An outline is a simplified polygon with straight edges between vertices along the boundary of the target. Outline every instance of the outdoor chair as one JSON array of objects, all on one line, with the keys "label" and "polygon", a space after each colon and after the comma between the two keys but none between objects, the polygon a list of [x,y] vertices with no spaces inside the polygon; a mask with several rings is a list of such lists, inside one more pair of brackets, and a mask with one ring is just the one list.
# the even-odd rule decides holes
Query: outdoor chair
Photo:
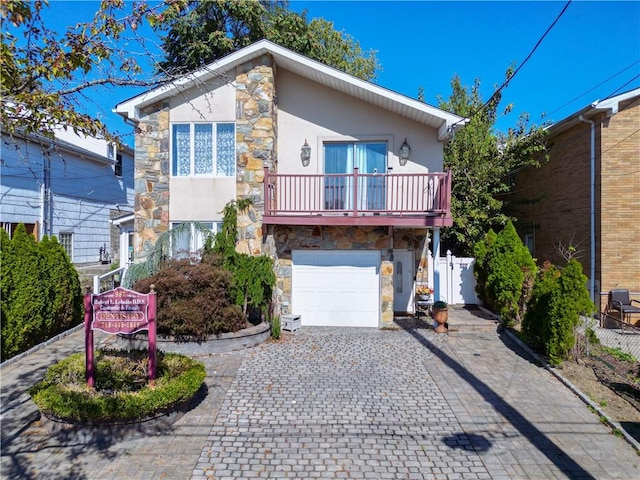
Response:
[{"label": "outdoor chair", "polygon": [[[614,289],[609,292],[608,305],[609,310],[612,310],[620,312],[620,319],[630,324],[631,315],[636,314],[640,315],[640,301],[630,299],[630,294],[628,289]],[[639,306],[633,306],[634,303]]]}]

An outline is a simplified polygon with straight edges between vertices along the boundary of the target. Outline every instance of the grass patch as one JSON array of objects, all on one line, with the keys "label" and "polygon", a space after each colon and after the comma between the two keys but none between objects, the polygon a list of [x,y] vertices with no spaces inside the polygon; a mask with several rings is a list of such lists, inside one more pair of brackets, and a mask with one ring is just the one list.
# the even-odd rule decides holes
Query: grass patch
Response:
[{"label": "grass patch", "polygon": [[85,381],[85,353],[77,353],[49,367],[42,381],[31,387],[29,392],[33,401],[43,414],[59,418],[66,421],[84,423],[118,423],[144,419],[174,410],[194,397],[204,381],[206,374],[204,365],[184,355],[158,352],[155,387],[148,384],[146,351],[96,350],[96,389],[91,389]]},{"label": "grass patch", "polygon": [[625,352],[617,347],[613,348],[609,347],[602,347],[603,351],[604,351],[613,357],[619,360],[627,362],[634,363],[637,361],[634,356],[630,354]]}]

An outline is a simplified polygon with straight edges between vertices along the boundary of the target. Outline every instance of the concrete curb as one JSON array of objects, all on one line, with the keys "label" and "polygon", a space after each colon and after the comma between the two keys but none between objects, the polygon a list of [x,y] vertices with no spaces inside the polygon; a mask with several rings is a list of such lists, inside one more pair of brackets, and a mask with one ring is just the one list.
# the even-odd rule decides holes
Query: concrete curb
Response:
[{"label": "concrete curb", "polygon": [[1,363],[0,364],[0,369],[10,365],[20,360],[29,355],[34,353],[43,348],[51,344],[84,328],[84,323],[80,323],[80,324],[68,330],[57,335],[42,343],[37,345],[26,351],[21,353]]}]

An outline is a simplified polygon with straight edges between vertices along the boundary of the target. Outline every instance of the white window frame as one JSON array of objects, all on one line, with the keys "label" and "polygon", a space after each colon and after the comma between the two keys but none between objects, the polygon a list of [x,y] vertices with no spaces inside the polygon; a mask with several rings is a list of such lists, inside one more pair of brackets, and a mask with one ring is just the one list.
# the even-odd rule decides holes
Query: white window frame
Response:
[{"label": "white window frame", "polygon": [[[170,158],[171,176],[177,178],[201,177],[208,178],[212,177],[231,178],[236,176],[236,161],[233,162],[234,167],[233,172],[229,175],[218,173],[217,150],[217,126],[223,124],[229,124],[233,125],[234,146],[234,156],[236,149],[236,125],[235,121],[221,121],[219,122],[174,122],[170,124],[170,135],[171,139],[170,152]],[[200,174],[195,173],[195,125],[210,125],[212,128],[212,173]],[[190,125],[190,171],[189,175],[178,175],[175,170],[174,153],[174,125]]]},{"label": "white window frame", "polygon": [[[74,238],[73,232],[59,232],[57,237],[60,244],[64,249],[67,253],[71,261],[73,261],[73,236]],[[62,236],[68,237],[68,242]]]},{"label": "white window frame", "polygon": [[172,221],[170,225],[171,230],[186,223],[190,224],[189,235],[189,253],[180,253],[174,251],[174,247],[172,244],[170,250],[172,258],[179,259],[199,257],[202,255],[202,251],[204,247],[205,238],[203,238],[201,242],[198,242],[198,237],[195,226],[196,222],[207,227],[211,224],[210,233],[215,236],[220,231],[222,223],[221,221]]}]

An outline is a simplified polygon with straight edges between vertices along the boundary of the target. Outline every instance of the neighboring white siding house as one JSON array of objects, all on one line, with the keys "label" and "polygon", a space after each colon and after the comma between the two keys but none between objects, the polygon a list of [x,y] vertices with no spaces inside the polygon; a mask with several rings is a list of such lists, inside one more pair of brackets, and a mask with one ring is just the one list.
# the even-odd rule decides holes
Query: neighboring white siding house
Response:
[{"label": "neighboring white siding house", "polygon": [[112,260],[117,261],[116,252],[112,252],[110,233],[110,217],[133,210],[134,189],[133,180],[133,151],[128,148],[117,151],[106,141],[77,135],[71,131],[60,130],[53,141],[44,137],[31,135],[2,135],[0,163],[0,221],[4,229],[11,234],[19,223],[24,223],[37,240],[45,236],[56,236],[66,249],[75,264],[99,263],[101,259],[101,246]]}]

